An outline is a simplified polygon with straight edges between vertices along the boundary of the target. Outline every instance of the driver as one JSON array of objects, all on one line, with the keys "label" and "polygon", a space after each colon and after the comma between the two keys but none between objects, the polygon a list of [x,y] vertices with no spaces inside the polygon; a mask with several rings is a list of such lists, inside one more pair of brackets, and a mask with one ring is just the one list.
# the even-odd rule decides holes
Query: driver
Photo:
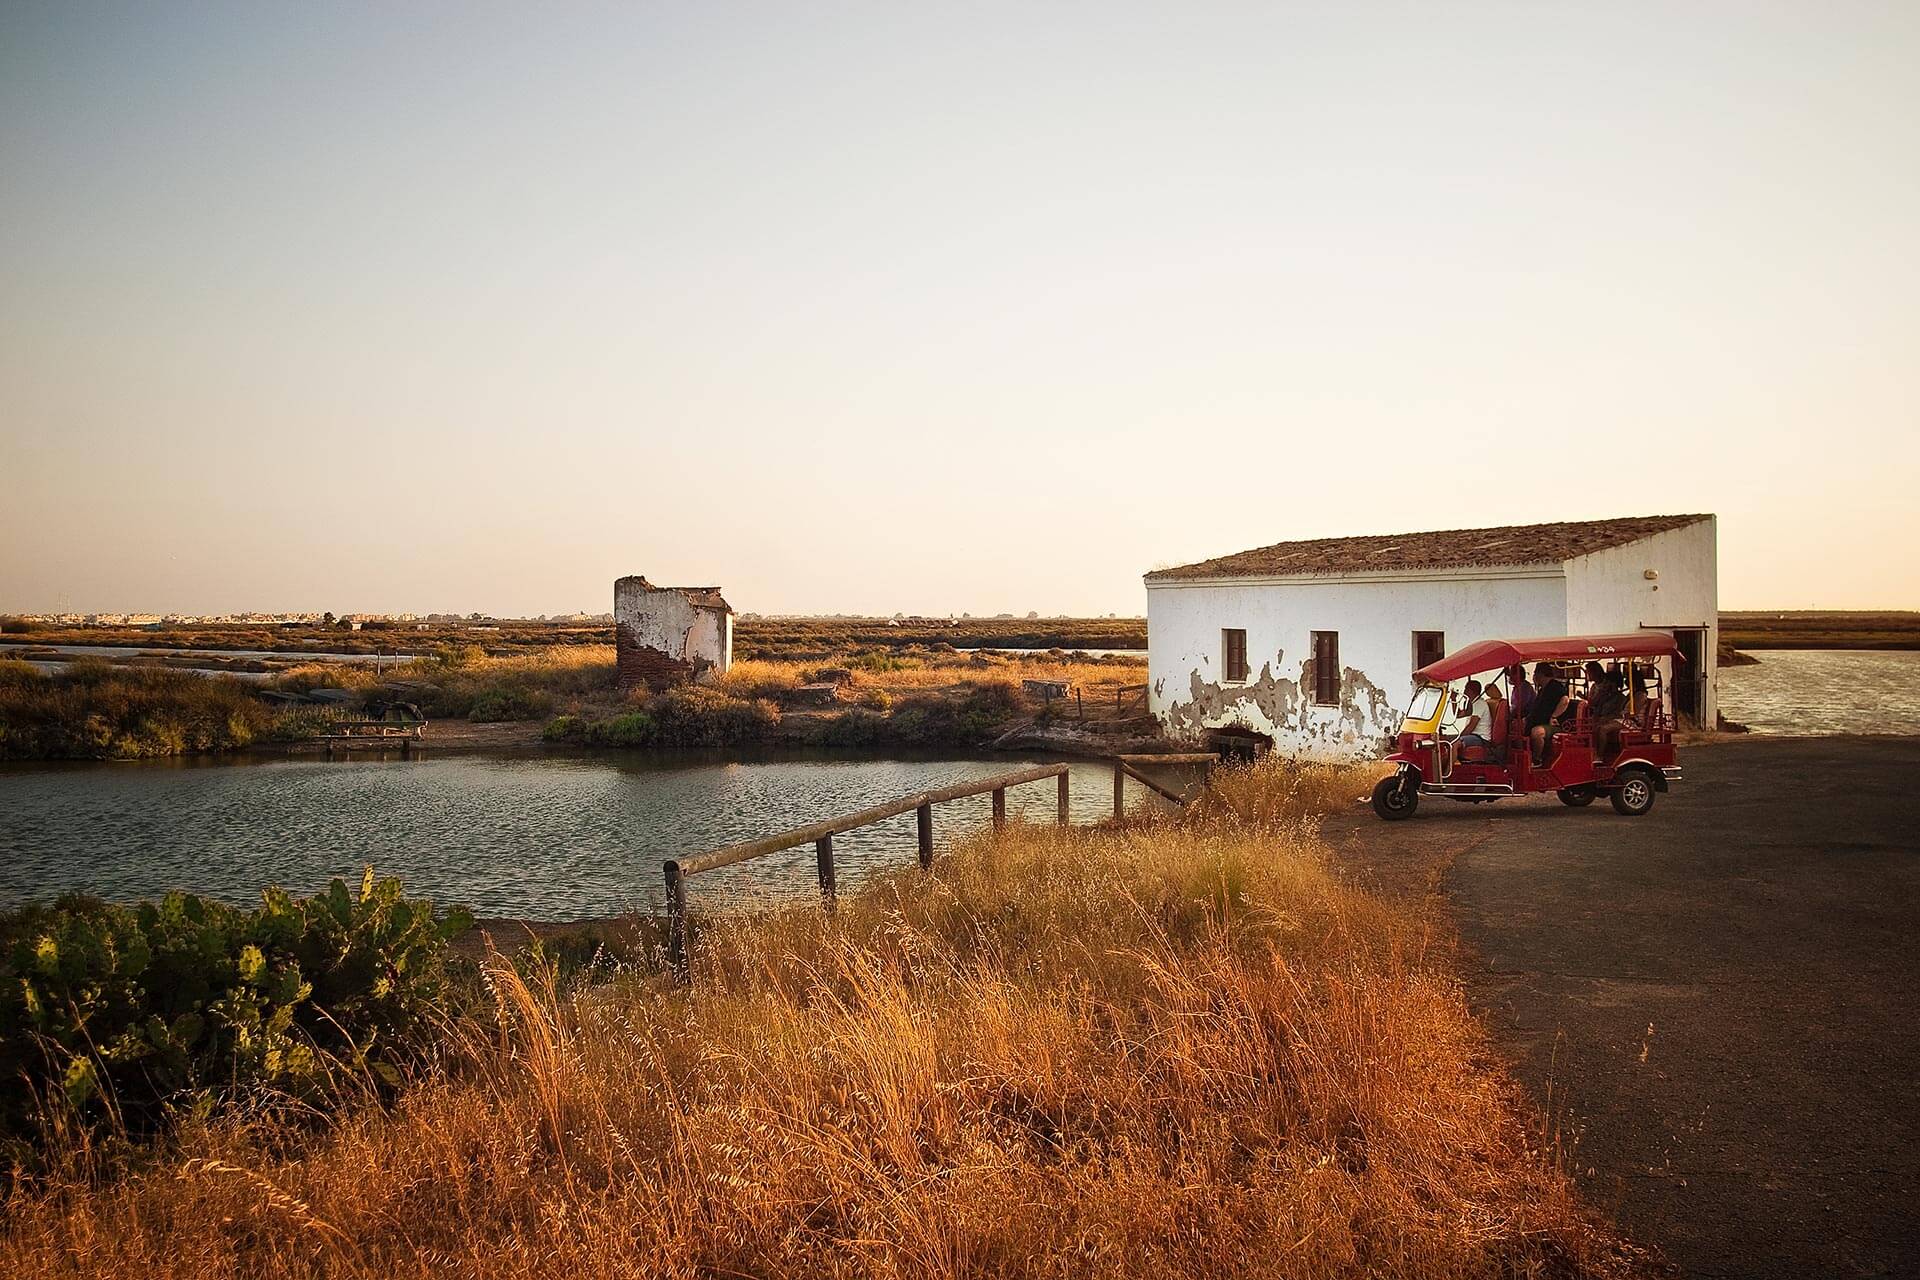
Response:
[{"label": "driver", "polygon": [[1464,698],[1461,708],[1463,717],[1456,742],[1456,746],[1474,746],[1484,749],[1490,747],[1493,719],[1491,707],[1478,679],[1469,679],[1464,686]]}]

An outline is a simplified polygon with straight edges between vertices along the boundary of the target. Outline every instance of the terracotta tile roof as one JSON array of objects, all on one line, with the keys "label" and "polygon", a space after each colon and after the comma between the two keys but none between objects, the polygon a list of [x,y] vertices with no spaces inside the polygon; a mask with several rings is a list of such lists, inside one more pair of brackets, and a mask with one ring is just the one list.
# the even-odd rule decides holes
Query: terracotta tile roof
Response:
[{"label": "terracotta tile roof", "polygon": [[1619,546],[1712,518],[1703,513],[1412,533],[1332,538],[1280,543],[1183,566],[1157,570],[1146,575],[1148,583],[1194,579],[1312,575],[1551,564]]}]

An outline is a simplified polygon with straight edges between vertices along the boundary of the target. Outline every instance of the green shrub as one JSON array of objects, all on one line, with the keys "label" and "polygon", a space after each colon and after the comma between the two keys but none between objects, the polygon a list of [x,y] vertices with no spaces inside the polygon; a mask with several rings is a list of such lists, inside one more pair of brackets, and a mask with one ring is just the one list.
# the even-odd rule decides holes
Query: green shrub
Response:
[{"label": "green shrub", "polygon": [[472,924],[464,910],[437,917],[431,902],[406,900],[397,879],[376,880],[369,867],[356,896],[336,879],[325,893],[301,901],[269,888],[258,910],[237,909],[181,892],[127,907],[77,895],[0,916],[0,1079],[0,1127],[19,1133],[59,1112],[93,1124],[112,1119],[127,1133],[150,1133],[177,1107],[235,1097],[266,1086],[298,1096],[323,1094],[338,1065],[393,1085],[418,1032],[431,1023],[445,991],[446,941]]},{"label": "green shrub", "polygon": [[779,712],[770,701],[740,699],[702,685],[684,685],[669,689],[650,701],[645,711],[654,722],[657,741],[664,745],[709,747],[734,745],[762,739],[780,724]]},{"label": "green shrub", "polygon": [[657,737],[657,730],[653,718],[644,712],[632,712],[591,726],[588,740],[595,745],[611,747],[641,747],[655,744]]},{"label": "green shrub", "polygon": [[763,740],[779,726],[779,710],[769,701],[742,699],[708,687],[685,684],[648,699],[644,708],[600,721],[573,715],[557,717],[543,730],[546,740],[604,747],[715,747],[739,745]]},{"label": "green shrub", "polygon": [[242,747],[269,731],[276,714],[239,681],[165,669],[121,667],[83,659],[52,675],[43,675],[22,663],[5,663],[0,671],[0,759],[77,758],[133,758],[230,750]]},{"label": "green shrub", "polygon": [[581,742],[590,723],[586,718],[573,715],[563,715],[555,718],[546,725],[542,735],[544,740],[551,742]]},{"label": "green shrub", "polygon": [[924,665],[921,661],[895,656],[884,649],[873,649],[855,656],[847,662],[849,667],[873,673],[878,673],[917,669]]},{"label": "green shrub", "polygon": [[552,699],[544,694],[513,685],[504,685],[484,689],[474,696],[465,716],[472,722],[495,722],[533,719],[545,714],[551,709]]}]

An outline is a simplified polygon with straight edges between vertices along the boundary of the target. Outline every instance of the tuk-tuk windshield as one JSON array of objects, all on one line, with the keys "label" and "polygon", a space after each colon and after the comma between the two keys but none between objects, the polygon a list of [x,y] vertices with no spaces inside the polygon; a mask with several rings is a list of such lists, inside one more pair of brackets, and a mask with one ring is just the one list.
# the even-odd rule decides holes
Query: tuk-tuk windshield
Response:
[{"label": "tuk-tuk windshield", "polygon": [[1432,731],[1440,711],[1444,693],[1442,686],[1429,684],[1421,686],[1415,693],[1406,714],[1404,731],[1411,732]]}]

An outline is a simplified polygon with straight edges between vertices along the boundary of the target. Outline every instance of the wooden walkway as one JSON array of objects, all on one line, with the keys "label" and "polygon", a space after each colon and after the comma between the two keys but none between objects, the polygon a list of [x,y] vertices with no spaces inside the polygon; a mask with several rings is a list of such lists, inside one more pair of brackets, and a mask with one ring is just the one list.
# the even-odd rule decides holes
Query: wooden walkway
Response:
[{"label": "wooden walkway", "polygon": [[[669,914],[668,951],[673,971],[683,982],[690,977],[690,926],[687,899],[687,878],[697,873],[716,870],[812,843],[816,852],[816,872],[824,910],[833,911],[837,894],[833,837],[911,811],[917,814],[917,852],[921,870],[931,870],[934,855],[933,814],[937,804],[983,794],[992,796],[992,825],[997,828],[1006,823],[1006,792],[1011,788],[1055,779],[1057,791],[1055,822],[1062,827],[1070,824],[1069,764],[1058,762],[906,796],[875,806],[753,840],[662,863]],[[1125,784],[1130,778],[1174,804],[1185,805],[1184,796],[1146,776],[1141,769],[1153,765],[1214,765],[1220,759],[1216,753],[1175,753],[1119,756],[1113,762],[1114,819],[1125,817]]]}]

